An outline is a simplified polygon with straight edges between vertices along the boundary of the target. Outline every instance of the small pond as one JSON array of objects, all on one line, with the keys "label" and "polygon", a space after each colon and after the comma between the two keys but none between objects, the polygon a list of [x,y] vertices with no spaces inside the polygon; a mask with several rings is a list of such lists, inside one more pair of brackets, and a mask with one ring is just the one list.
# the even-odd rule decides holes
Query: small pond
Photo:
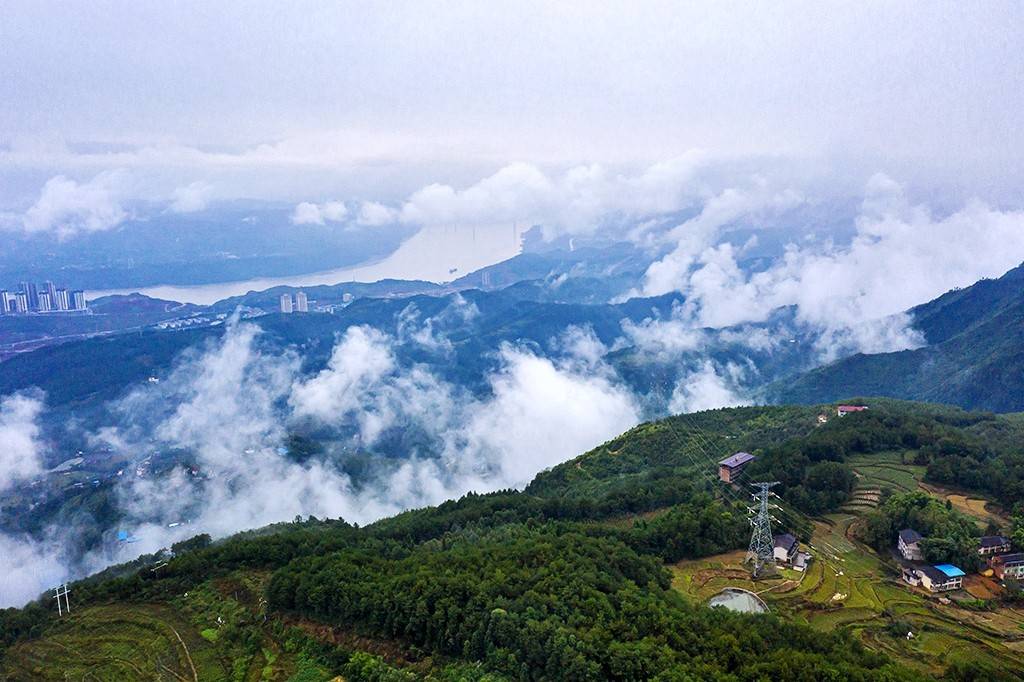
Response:
[{"label": "small pond", "polygon": [[709,600],[708,605],[712,607],[723,607],[733,611],[745,613],[764,613],[768,611],[767,607],[762,600],[752,593],[748,591],[736,588],[726,588]]}]

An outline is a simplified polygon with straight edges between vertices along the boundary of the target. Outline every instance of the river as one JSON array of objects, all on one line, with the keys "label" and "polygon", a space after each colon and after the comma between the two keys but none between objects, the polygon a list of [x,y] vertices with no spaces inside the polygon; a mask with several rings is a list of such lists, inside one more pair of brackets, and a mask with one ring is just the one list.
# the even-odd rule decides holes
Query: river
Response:
[{"label": "river", "polygon": [[240,281],[193,285],[158,285],[146,287],[87,291],[86,296],[90,300],[109,295],[137,293],[159,299],[202,305],[208,305],[226,298],[283,285],[301,287],[336,284],[347,281],[374,282],[383,279],[421,280],[441,283],[450,281],[476,270],[513,257],[521,251],[521,237],[510,225],[484,227],[427,227],[416,233],[391,254],[383,259],[338,269],[289,276],[257,278]]}]

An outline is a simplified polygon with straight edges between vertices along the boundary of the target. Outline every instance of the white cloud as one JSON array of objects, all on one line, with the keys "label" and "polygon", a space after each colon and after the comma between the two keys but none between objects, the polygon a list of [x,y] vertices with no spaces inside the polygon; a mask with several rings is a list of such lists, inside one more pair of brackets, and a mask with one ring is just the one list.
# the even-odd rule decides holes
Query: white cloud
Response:
[{"label": "white cloud", "polygon": [[343,201],[330,201],[320,204],[308,202],[301,202],[295,208],[291,218],[292,224],[315,224],[322,225],[326,222],[341,222],[348,216],[348,210]]},{"label": "white cloud", "polygon": [[622,322],[622,328],[626,341],[651,358],[663,362],[677,358],[680,354],[700,348],[705,340],[704,332],[693,324],[692,320],[686,319],[680,307],[674,307],[672,315],[668,319],[654,318],[646,318],[637,324],[626,318]]},{"label": "white cloud", "polygon": [[557,349],[567,354],[572,361],[582,363],[583,367],[590,368],[598,368],[603,366],[603,359],[610,349],[598,338],[591,326],[585,326],[569,325],[552,344]]},{"label": "white cloud", "polygon": [[206,208],[212,196],[214,186],[201,181],[196,181],[185,186],[179,187],[174,190],[169,208],[173,213],[190,213],[200,211]]},{"label": "white cloud", "polygon": [[698,370],[689,373],[679,380],[673,392],[668,409],[673,413],[688,413],[724,407],[738,406],[750,403],[735,393],[734,387],[742,374],[742,369],[737,365],[729,363],[721,373],[711,361],[704,361]]},{"label": "white cloud", "polygon": [[[490,395],[475,398],[453,388],[422,367],[399,367],[394,358],[391,338],[368,327],[351,327],[339,340],[325,369],[312,377],[301,379],[295,356],[262,354],[254,326],[232,322],[221,342],[188,355],[158,384],[144,386],[119,404],[124,424],[104,434],[105,442],[138,456],[178,447],[191,452],[199,477],[180,468],[163,477],[127,478],[119,499],[139,544],[91,557],[91,569],[128,557],[127,553],[152,551],[186,535],[207,531],[217,536],[299,515],[338,516],[362,523],[415,506],[434,504],[472,490],[485,491],[526,484],[536,472],[577,454],[636,424],[640,416],[632,396],[609,372],[557,366],[550,361],[507,345],[498,353],[499,369],[489,376]],[[371,478],[358,487],[326,461],[295,462],[281,454],[287,424],[311,420],[325,428],[355,429],[357,450],[372,445],[389,427],[419,428],[436,446],[399,462],[381,457]],[[192,521],[170,530],[168,522]]]},{"label": "white cloud", "polygon": [[81,183],[61,175],[54,177],[47,181],[34,205],[27,210],[23,217],[22,225],[25,231],[31,233],[54,231],[62,238],[83,232],[95,232],[111,229],[125,220],[129,216],[120,203],[126,192],[127,174],[123,171],[104,171],[87,182]]},{"label": "white cloud", "polygon": [[696,257],[705,249],[716,243],[723,229],[743,218],[747,227],[755,226],[758,215],[764,211],[779,212],[795,207],[803,200],[794,190],[773,191],[764,179],[756,179],[755,186],[749,189],[728,188],[706,201],[699,214],[669,231],[660,240],[673,245],[671,251],[648,267],[640,295],[653,296],[683,289]]},{"label": "white cloud", "polygon": [[470,407],[468,421],[458,438],[465,444],[454,450],[463,458],[473,453],[491,473],[485,478],[492,489],[510,486],[524,486],[537,472],[581,453],[635,425],[640,420],[639,411],[630,392],[600,375],[585,375],[559,369],[549,360],[507,347],[501,351],[502,369],[490,378],[493,398]]},{"label": "white cloud", "polygon": [[[853,240],[842,244],[830,241],[790,244],[781,258],[753,273],[740,267],[738,250],[729,243],[714,243],[723,222],[746,214],[747,209],[764,205],[737,199],[724,202],[732,207],[708,208],[676,230],[678,242],[670,254],[647,269],[645,294],[676,290],[685,295],[686,303],[669,322],[681,333],[688,327],[722,327],[766,320],[776,308],[795,306],[798,321],[820,332],[819,346],[825,360],[850,352],[881,352],[917,347],[924,341],[910,326],[904,311],[954,288],[967,286],[982,278],[998,276],[1024,261],[1024,211],[1000,211],[975,200],[945,217],[935,217],[925,206],[909,204],[898,184],[880,173],[869,180]],[[717,217],[703,219],[709,212]]]},{"label": "white cloud", "polygon": [[431,184],[411,194],[402,206],[401,219],[405,222],[424,225],[506,225],[519,223],[525,226],[540,224],[548,238],[563,234],[587,234],[598,230],[606,219],[632,219],[677,211],[691,204],[699,195],[699,186],[694,182],[698,171],[709,163],[708,154],[694,151],[678,157],[651,165],[632,173],[614,173],[600,164],[570,166],[562,173],[548,173],[532,163],[513,163],[463,189],[457,189],[445,184]]},{"label": "white cloud", "polygon": [[436,389],[436,400],[443,400],[444,392],[430,376],[423,372],[399,373],[389,337],[369,326],[355,326],[349,328],[334,348],[327,367],[309,380],[297,382],[291,392],[289,403],[296,418],[309,417],[328,424],[338,424],[350,420],[358,424],[360,439],[365,445],[372,445],[383,432],[392,425],[400,412],[417,404],[416,398],[425,392]]},{"label": "white cloud", "polygon": [[320,205],[320,212],[325,220],[333,222],[339,222],[345,219],[348,214],[348,210],[344,202],[338,201],[329,201]]},{"label": "white cloud", "polygon": [[68,572],[62,561],[61,545],[53,541],[37,541],[27,537],[17,537],[0,533],[0,607],[19,607],[68,578]]},{"label": "white cloud", "polygon": [[448,336],[453,330],[464,334],[469,330],[469,326],[480,314],[478,307],[458,293],[451,298],[451,302],[441,312],[422,321],[419,309],[415,303],[411,303],[402,310],[396,318],[397,342],[402,343],[412,342],[427,350],[444,354],[451,353],[454,347]]},{"label": "white cloud", "polygon": [[13,484],[40,474],[43,470],[41,431],[38,420],[43,410],[43,402],[38,398],[22,394],[14,394],[0,400],[0,481],[0,492],[6,491]]},{"label": "white cloud", "polygon": [[397,210],[380,203],[372,201],[365,201],[361,203],[357,222],[362,225],[371,226],[380,226],[395,222],[399,214]]}]

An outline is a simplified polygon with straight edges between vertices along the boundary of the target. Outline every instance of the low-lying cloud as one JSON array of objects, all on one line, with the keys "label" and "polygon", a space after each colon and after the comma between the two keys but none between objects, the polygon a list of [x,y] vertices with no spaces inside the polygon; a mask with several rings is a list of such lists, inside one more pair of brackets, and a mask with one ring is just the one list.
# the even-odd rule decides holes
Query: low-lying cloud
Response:
[{"label": "low-lying cloud", "polygon": [[348,210],[346,204],[341,201],[330,201],[319,204],[308,202],[299,203],[295,208],[291,216],[291,222],[296,225],[309,224],[323,225],[328,222],[342,222],[348,217]]},{"label": "low-lying cloud", "polygon": [[192,213],[204,210],[212,199],[214,188],[211,184],[201,181],[196,181],[184,186],[178,187],[173,191],[169,208],[173,213]]},{"label": "low-lying cloud", "polygon": [[37,200],[24,214],[22,226],[27,233],[55,232],[62,239],[79,233],[96,232],[112,229],[127,219],[129,215],[122,205],[127,192],[127,175],[122,170],[101,172],[86,182],[79,182],[62,175],[55,176],[45,183]]},{"label": "low-lying cloud", "polygon": [[0,492],[4,492],[14,484],[38,475],[43,471],[43,445],[41,439],[42,430],[39,424],[39,418],[43,410],[43,402],[39,396],[20,394],[16,394],[0,400],[0,469]]},{"label": "low-lying cloud", "polygon": [[[204,531],[220,537],[236,531],[301,516],[340,517],[362,524],[409,508],[439,503],[473,490],[482,492],[526,485],[538,471],[583,452],[639,422],[642,414],[633,395],[595,355],[586,362],[572,352],[561,362],[510,344],[495,351],[496,369],[485,377],[489,390],[479,397],[444,381],[423,365],[402,366],[395,358],[397,339],[371,327],[352,326],[340,337],[324,370],[304,376],[299,357],[291,351],[270,352],[261,347],[259,330],[255,325],[234,321],[218,342],[186,352],[166,376],[135,390],[116,405],[119,421],[93,435],[116,453],[132,455],[142,475],[129,466],[115,486],[123,527],[138,540],[128,545],[109,540],[72,566],[50,551],[51,542],[0,536],[0,545],[12,548],[5,556],[35,567],[19,578],[19,589],[3,587],[0,603],[19,604],[68,574],[86,573]],[[42,471],[23,463],[39,460],[38,421],[41,402],[16,395],[4,400],[0,432],[33,458],[2,459],[4,480],[15,481]],[[291,429],[305,425],[335,433],[335,444],[370,460],[369,474],[354,482],[332,457],[292,458],[287,448]],[[421,433],[424,445],[409,452],[391,452],[385,436],[398,430]],[[458,300],[439,317],[455,319],[475,314],[471,304]],[[161,455],[174,452],[181,462],[169,468],[160,464]],[[444,321],[434,325],[432,335],[444,336]]]}]

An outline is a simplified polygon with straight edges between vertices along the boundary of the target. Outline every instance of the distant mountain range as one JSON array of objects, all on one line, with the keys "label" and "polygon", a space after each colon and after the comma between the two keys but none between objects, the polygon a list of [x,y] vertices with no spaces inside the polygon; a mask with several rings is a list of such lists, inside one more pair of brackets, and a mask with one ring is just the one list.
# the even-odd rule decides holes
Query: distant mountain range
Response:
[{"label": "distant mountain range", "polygon": [[914,327],[923,333],[928,345],[918,349],[892,353],[858,354],[777,382],[767,391],[770,401],[780,403],[819,403],[856,395],[882,396],[954,404],[962,407],[1000,412],[1024,411],[1024,266],[1019,266],[998,279],[980,281],[970,287],[951,291],[910,311]]}]

